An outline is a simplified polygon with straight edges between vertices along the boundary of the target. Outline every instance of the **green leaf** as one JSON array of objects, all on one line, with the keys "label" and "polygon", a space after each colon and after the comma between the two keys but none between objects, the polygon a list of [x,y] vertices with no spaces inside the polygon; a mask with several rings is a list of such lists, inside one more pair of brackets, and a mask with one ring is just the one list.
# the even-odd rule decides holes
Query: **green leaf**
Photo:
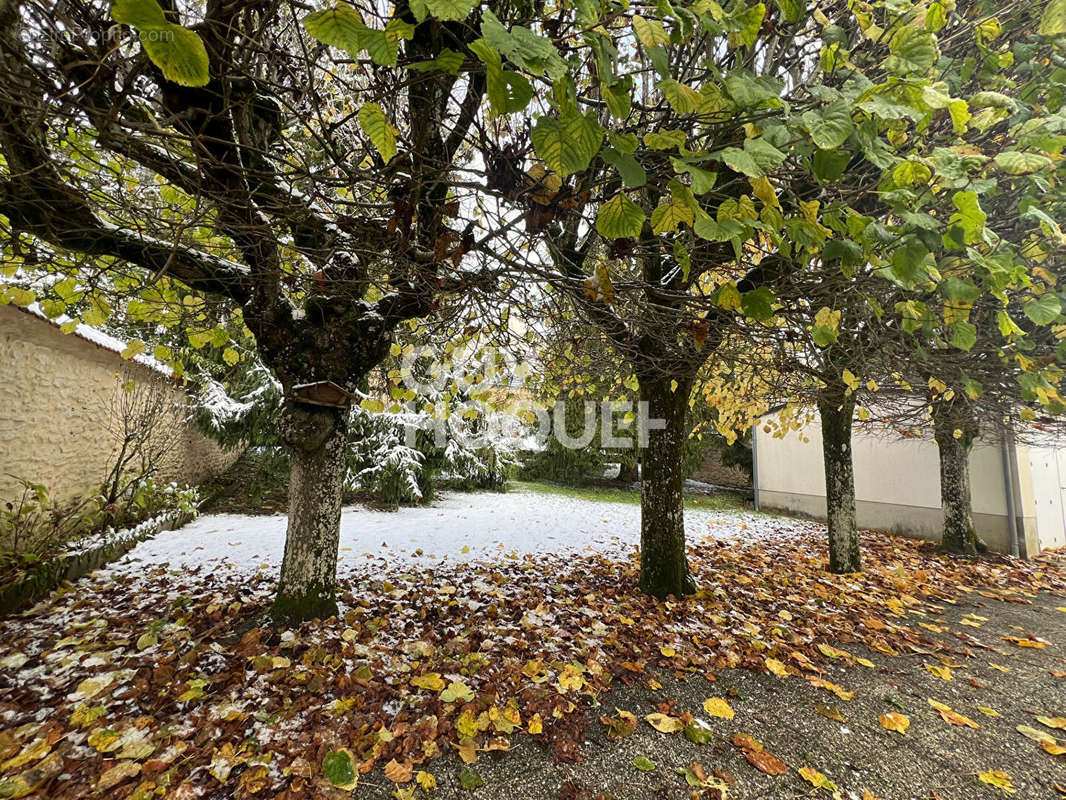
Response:
[{"label": "green leaf", "polygon": [[698,745],[704,745],[709,743],[713,738],[713,731],[709,725],[702,720],[696,719],[685,727],[683,733],[686,739]]},{"label": "green leaf", "polygon": [[145,30],[165,28],[169,24],[163,10],[156,0],[115,0],[111,8],[111,18],[116,22]]},{"label": "green leaf", "polygon": [[972,303],[980,296],[981,290],[972,280],[955,277],[950,277],[942,282],[939,286],[940,291],[950,300],[966,303]]},{"label": "green leaf", "polygon": [[1009,174],[1016,175],[1028,173],[1048,168],[1052,165],[1052,161],[1045,156],[1036,153],[1015,151],[1005,151],[996,155],[994,163]]},{"label": "green leaf", "polygon": [[135,339],[128,342],[123,350],[121,351],[120,356],[125,360],[130,360],[135,356],[145,352],[146,347],[143,341],[137,340]]},{"label": "green leaf", "polygon": [[781,12],[783,21],[787,23],[793,23],[798,22],[804,19],[806,15],[806,4],[805,0],[778,0],[777,5]]},{"label": "green leaf", "polygon": [[675,172],[679,173],[686,173],[690,175],[692,192],[696,195],[702,195],[709,191],[714,187],[717,177],[717,173],[706,170],[687,163],[675,158],[671,159]]},{"label": "green leaf", "polygon": [[533,94],[533,89],[528,80],[521,74],[508,70],[502,70],[502,57],[483,37],[471,43],[468,48],[486,65],[486,88],[493,117],[523,110],[528,104]]},{"label": "green leaf", "polygon": [[1046,36],[1057,36],[1066,34],[1066,0],[1050,0],[1043,13],[1038,29],[1038,34]]},{"label": "green leaf", "polygon": [[344,50],[354,59],[365,47],[364,38],[368,30],[358,11],[350,5],[342,4],[332,8],[311,13],[305,16],[300,22],[311,37],[324,44]]},{"label": "green leaf", "polygon": [[802,120],[810,132],[811,138],[820,149],[829,150],[839,147],[846,142],[854,127],[851,115],[851,106],[846,100],[840,100],[828,105],[819,111],[812,110],[805,112],[802,116]]},{"label": "green leaf", "polygon": [[620,82],[614,85],[602,87],[603,95],[611,115],[620,120],[625,120],[629,115],[632,103],[631,89],[627,82]]},{"label": "green leaf", "polygon": [[616,149],[619,153],[626,155],[632,155],[637,151],[640,141],[635,134],[631,133],[609,132],[608,137],[611,146]]},{"label": "green leaf", "polygon": [[350,751],[346,749],[327,752],[323,759],[322,766],[323,773],[333,786],[343,790],[350,791],[355,788],[358,778],[354,768],[354,760]]},{"label": "green leaf", "polygon": [[841,177],[851,158],[851,154],[847,151],[831,149],[827,150],[819,149],[815,153],[812,160],[812,166],[814,173],[820,180],[833,181]]},{"label": "green leaf", "polygon": [[553,80],[563,77],[567,71],[567,67],[551,40],[520,26],[512,26],[509,31],[487,7],[483,13],[481,32],[486,41],[500,54],[522,69],[535,74],[547,73]]},{"label": "green leaf", "polygon": [[904,27],[893,36],[889,48],[892,55],[885,61],[885,67],[891,72],[902,75],[914,72],[926,72],[937,62],[939,55],[935,36],[924,28]]},{"label": "green leaf", "polygon": [[976,326],[969,322],[964,320],[956,320],[952,325],[952,335],[951,342],[953,346],[961,350],[970,351],[976,343],[977,339],[977,331]]},{"label": "green leaf", "polygon": [[223,360],[228,366],[233,366],[240,362],[240,355],[234,348],[226,348],[223,352],[222,356]]},{"label": "green leaf", "polygon": [[956,134],[961,134],[966,132],[967,128],[967,124],[972,117],[969,111],[968,103],[963,99],[955,99],[948,104],[948,108],[953,124],[953,129]]},{"label": "green leaf", "polygon": [[735,147],[728,147],[717,153],[713,154],[714,158],[719,158],[732,170],[750,177],[760,177],[765,174],[753,156],[748,152]]},{"label": "green leaf", "polygon": [[1024,331],[1017,325],[1011,317],[1008,312],[1002,310],[997,313],[998,325],[1001,335],[1008,337],[1012,335],[1024,335]]},{"label": "green leaf", "polygon": [[757,106],[768,101],[779,101],[782,84],[774,78],[767,76],[757,76],[747,69],[735,69],[729,73],[725,80],[725,89],[737,105],[743,108]]},{"label": "green leaf", "polygon": [[406,65],[411,69],[422,72],[441,71],[457,76],[465,60],[462,54],[449,49],[445,48],[435,59],[417,62]]},{"label": "green leaf", "polygon": [[927,275],[925,260],[929,251],[917,238],[912,236],[893,252],[891,259],[891,274],[904,285],[912,285],[918,282]]},{"label": "green leaf", "polygon": [[777,167],[787,159],[786,154],[775,147],[763,137],[745,139],[743,147],[744,151],[750,154],[760,168],[765,171],[769,171]]},{"label": "green leaf", "polygon": [[395,131],[388,121],[381,107],[377,103],[367,102],[360,109],[358,113],[358,120],[360,125],[380,154],[383,160],[387,163],[395,156],[397,151]]},{"label": "green leaf", "polygon": [[741,294],[741,307],[747,317],[760,321],[771,319],[774,315],[772,307],[775,298],[772,291],[767,287],[761,287]]},{"label": "green leaf", "polygon": [[638,770],[647,772],[654,771],[656,768],[655,764],[647,758],[643,756],[639,756],[634,758],[632,763]]},{"label": "green leaf", "polygon": [[652,229],[654,233],[659,234],[667,232],[676,232],[681,224],[693,225],[694,213],[691,207],[684,203],[675,200],[668,203],[661,204],[654,209],[651,218]]},{"label": "green leaf", "polygon": [[465,19],[477,4],[477,0],[424,0],[426,8],[436,18],[443,21],[460,21]]},{"label": "green leaf", "polygon": [[893,181],[900,186],[923,185],[928,183],[932,175],[932,170],[927,166],[917,161],[912,161],[908,160],[900,163],[893,169],[892,174]]},{"label": "green leaf", "polygon": [[632,24],[634,31],[641,44],[648,48],[668,44],[670,39],[661,22],[657,20],[649,20],[639,15],[634,15]]},{"label": "green leaf", "polygon": [[1035,324],[1043,326],[1051,324],[1058,318],[1062,311],[1059,299],[1053,294],[1049,292],[1027,302],[1023,307],[1024,314]]},{"label": "green leaf", "polygon": [[596,227],[601,236],[608,239],[627,238],[635,238],[639,236],[646,218],[643,210],[623,193],[619,193],[602,205],[597,216]]},{"label": "green leaf", "polygon": [[679,114],[688,114],[693,112],[703,103],[703,96],[696,90],[672,78],[661,80],[658,85],[672,109]]},{"label": "green leaf", "polygon": [[766,8],[764,4],[760,3],[749,7],[739,4],[734,7],[732,14],[732,22],[741,26],[739,31],[730,36],[736,36],[739,41],[749,48],[753,46],[758,38],[765,15]]},{"label": "green leaf", "polygon": [[603,157],[606,162],[616,167],[622,179],[625,188],[639,188],[647,183],[647,174],[643,166],[630,154],[623,154],[612,148],[608,148],[603,151]]},{"label": "green leaf", "polygon": [[949,220],[949,225],[959,227],[964,234],[963,244],[977,244],[983,240],[983,233],[987,215],[980,206],[979,197],[974,191],[957,191],[952,198],[953,203],[959,212],[952,215]]},{"label": "green leaf", "polygon": [[170,24],[163,28],[157,29],[142,29],[138,31],[139,40],[150,60],[158,67],[166,79],[180,85],[189,86],[203,86],[209,82],[209,58],[202,40],[197,33],[175,24]]},{"label": "green leaf", "polygon": [[66,309],[66,303],[60,300],[42,299],[39,304],[45,315],[50,319],[54,319],[65,313]]},{"label": "green leaf", "polygon": [[472,790],[483,786],[484,782],[478,773],[469,768],[464,768],[459,771],[458,777],[461,787],[465,790]]},{"label": "green leaf", "polygon": [[559,118],[543,117],[539,119],[531,135],[536,154],[548,167],[563,177],[585,169],[599,150],[604,134],[593,113],[583,114],[573,108]]},{"label": "green leaf", "polygon": [[656,150],[668,150],[682,147],[685,143],[687,139],[687,135],[683,131],[675,130],[663,130],[659,131],[646,133],[643,138],[644,144],[651,149]]}]

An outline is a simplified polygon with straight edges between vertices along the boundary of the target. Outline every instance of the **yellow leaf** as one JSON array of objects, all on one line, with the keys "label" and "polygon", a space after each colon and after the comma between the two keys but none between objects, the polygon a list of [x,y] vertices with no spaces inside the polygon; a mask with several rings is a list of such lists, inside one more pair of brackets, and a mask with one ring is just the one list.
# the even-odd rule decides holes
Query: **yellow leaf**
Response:
[{"label": "yellow leaf", "polygon": [[765,658],[765,665],[768,670],[775,675],[782,678],[787,677],[790,673],[789,668],[782,662],[773,658]]},{"label": "yellow leaf", "polygon": [[1012,786],[1010,777],[1007,773],[996,770],[991,770],[977,774],[978,778],[985,783],[1000,789],[1007,794],[1014,794],[1017,790]]},{"label": "yellow leaf", "polygon": [[834,792],[838,791],[837,786],[822,773],[811,767],[805,765],[798,770],[801,777],[816,788],[823,788],[830,792]]},{"label": "yellow leaf", "polygon": [[437,789],[437,781],[434,775],[425,771],[420,770],[415,777],[417,784],[427,793]]},{"label": "yellow leaf", "polygon": [[854,696],[854,692],[845,689],[838,685],[817,677],[808,676],[807,680],[814,686],[825,689],[833,693],[841,699],[847,701],[851,700]]},{"label": "yellow leaf", "polygon": [[1001,716],[998,712],[993,709],[978,705],[977,709],[983,714],[990,717],[997,717]]},{"label": "yellow leaf", "polygon": [[713,697],[704,700],[702,705],[705,712],[712,716],[732,720],[734,717],[734,711],[729,704],[724,698]]},{"label": "yellow leaf", "polygon": [[925,667],[930,673],[939,678],[946,681],[949,681],[953,679],[951,671],[949,667],[940,667],[933,665],[926,664]]},{"label": "yellow leaf", "polygon": [[1051,755],[1066,755],[1066,744],[1061,743],[1056,740],[1049,742],[1041,742],[1042,748]]},{"label": "yellow leaf", "polygon": [[880,715],[879,720],[881,726],[887,730],[895,731],[901,734],[905,734],[909,726],[910,722],[909,718],[905,715],[895,712],[888,712]]},{"label": "yellow leaf", "polygon": [[539,713],[535,713],[530,719],[527,726],[527,732],[531,735],[537,735],[543,733],[543,721]]},{"label": "yellow leaf", "polygon": [[645,718],[648,723],[657,730],[663,733],[676,733],[684,730],[684,724],[679,718],[671,717],[665,714],[659,713],[647,714]]},{"label": "yellow leaf", "polygon": [[661,653],[664,657],[671,658],[677,655],[677,651],[671,646],[664,645],[659,648]]},{"label": "yellow leaf", "polygon": [[775,190],[768,178],[763,176],[755,178],[748,178],[752,188],[753,194],[767,206],[771,206],[780,209],[781,207]]},{"label": "yellow leaf", "polygon": [[1054,717],[1038,716],[1037,719],[1041,724],[1054,729],[1066,730],[1066,718],[1062,717]]},{"label": "yellow leaf", "polygon": [[1004,636],[1003,639],[1007,641],[1011,642],[1020,647],[1038,649],[1044,649],[1046,646],[1045,642],[1033,639],[1008,636]]},{"label": "yellow leaf", "polygon": [[1056,741],[1054,737],[1038,729],[1025,725],[1017,725],[1016,730],[1024,736],[1032,740],[1040,743]]}]

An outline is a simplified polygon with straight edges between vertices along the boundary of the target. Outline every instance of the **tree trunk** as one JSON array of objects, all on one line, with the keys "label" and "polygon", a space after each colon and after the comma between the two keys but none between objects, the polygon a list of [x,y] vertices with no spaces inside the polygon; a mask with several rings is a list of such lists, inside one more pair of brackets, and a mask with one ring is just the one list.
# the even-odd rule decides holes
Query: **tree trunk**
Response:
[{"label": "tree trunk", "polygon": [[282,436],[288,447],[291,459],[287,534],[279,584],[272,611],[273,618],[279,623],[294,624],[314,618],[325,619],[338,613],[335,592],[343,482],[346,472],[348,409],[314,409],[287,401],[282,420]]},{"label": "tree trunk", "polygon": [[[684,473],[682,450],[687,434],[685,419],[688,402],[690,383],[680,381],[673,391],[671,378],[656,377],[640,381],[640,399],[647,403],[648,430],[646,447],[641,457],[641,555],[640,588],[646,593],[662,599],[671,594],[677,597],[696,590],[695,582],[689,573],[685,543],[683,496]],[[657,428],[658,419],[666,425]]]},{"label": "tree trunk", "polygon": [[855,398],[841,389],[830,387],[819,396],[818,407],[822,427],[823,453],[826,489],[827,518],[829,549],[829,570],[834,573],[856,572],[862,570],[856,522],[854,476],[851,437]]},{"label": "tree trunk", "polygon": [[969,466],[969,455],[976,433],[976,427],[970,410],[965,400],[956,396],[949,400],[937,400],[933,402],[934,435],[938,446],[940,467],[941,496],[943,515],[942,547],[949,552],[972,555],[983,549],[977,537],[973,521]]}]

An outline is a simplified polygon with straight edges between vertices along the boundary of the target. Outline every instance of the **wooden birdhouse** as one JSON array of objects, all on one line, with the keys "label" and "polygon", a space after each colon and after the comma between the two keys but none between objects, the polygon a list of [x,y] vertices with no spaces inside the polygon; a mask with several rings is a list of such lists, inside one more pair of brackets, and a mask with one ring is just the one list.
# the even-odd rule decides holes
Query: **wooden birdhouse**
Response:
[{"label": "wooden birdhouse", "polygon": [[351,405],[353,399],[351,394],[337,384],[331,381],[318,381],[294,386],[292,391],[296,400],[302,404],[339,408],[345,408]]}]

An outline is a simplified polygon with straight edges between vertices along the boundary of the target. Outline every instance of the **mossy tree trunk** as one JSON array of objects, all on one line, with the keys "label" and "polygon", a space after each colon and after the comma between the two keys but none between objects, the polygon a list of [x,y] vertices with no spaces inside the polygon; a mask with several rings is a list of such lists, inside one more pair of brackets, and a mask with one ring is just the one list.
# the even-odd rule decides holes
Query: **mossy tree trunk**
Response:
[{"label": "mossy tree trunk", "polygon": [[969,470],[969,455],[978,430],[969,403],[959,395],[953,395],[948,399],[933,399],[934,435],[939,454],[941,494],[943,516],[942,547],[949,552],[972,555],[982,549],[976,534],[972,512],[971,484]]},{"label": "mossy tree trunk", "polygon": [[324,619],[337,614],[335,579],[338,552],[343,481],[346,472],[348,409],[323,409],[287,402],[282,419],[282,435],[291,457],[289,493],[288,527],[279,584],[272,611],[273,619],[279,623],[295,624],[314,618]]},{"label": "mossy tree trunk", "polygon": [[646,447],[641,456],[641,554],[640,587],[645,593],[661,598],[695,592],[696,587],[688,568],[685,538],[683,496],[684,471],[682,450],[687,436],[685,420],[691,383],[686,380],[675,383],[670,377],[656,376],[640,379],[640,397],[647,405],[649,427]]},{"label": "mossy tree trunk", "polygon": [[855,399],[843,386],[829,386],[818,396],[818,407],[822,429],[823,451],[826,491],[829,556],[829,570],[835,573],[845,573],[861,571],[861,563],[856,521],[854,474],[851,438]]}]

